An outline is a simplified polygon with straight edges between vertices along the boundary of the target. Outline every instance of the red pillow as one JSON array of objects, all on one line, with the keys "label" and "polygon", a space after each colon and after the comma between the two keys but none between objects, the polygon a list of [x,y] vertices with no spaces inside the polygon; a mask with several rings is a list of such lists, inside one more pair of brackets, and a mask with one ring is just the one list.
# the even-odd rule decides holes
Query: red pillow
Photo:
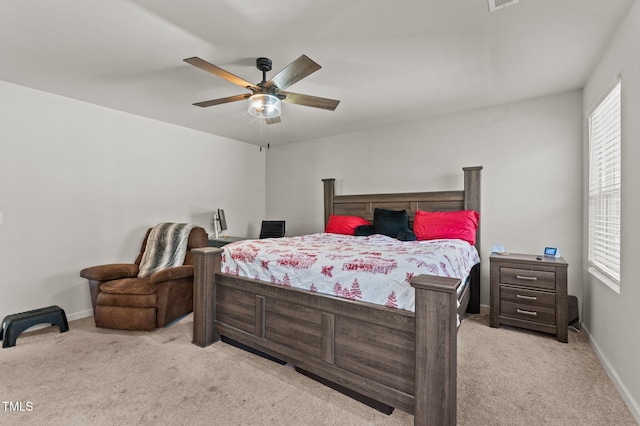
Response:
[{"label": "red pillow", "polygon": [[354,235],[355,228],[362,225],[371,225],[366,219],[356,216],[330,215],[325,231],[326,233],[330,233],[350,235]]},{"label": "red pillow", "polygon": [[479,213],[472,210],[467,210],[447,212],[429,212],[417,210],[415,215],[413,228],[414,232],[419,240],[448,239],[461,239],[469,242],[470,244],[475,245],[476,239],[476,232],[478,225]]}]

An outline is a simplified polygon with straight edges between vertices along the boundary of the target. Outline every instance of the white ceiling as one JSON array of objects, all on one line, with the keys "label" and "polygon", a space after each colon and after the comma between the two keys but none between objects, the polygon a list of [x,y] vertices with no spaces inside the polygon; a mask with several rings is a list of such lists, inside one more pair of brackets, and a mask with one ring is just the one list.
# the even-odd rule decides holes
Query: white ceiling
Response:
[{"label": "white ceiling", "polygon": [[[490,14],[487,0],[65,0],[0,0],[0,79],[9,82],[258,145],[289,143],[408,121],[439,114],[526,99],[581,88],[606,45],[634,0],[526,0]],[[273,60],[273,71],[267,74],[267,79],[304,53],[323,67],[286,90],[342,101],[334,112],[283,103],[282,123],[266,126],[248,114],[246,101],[203,108],[195,107],[192,103],[249,92],[182,61],[195,55],[249,81],[258,83],[262,76],[255,66],[255,59],[263,55]]]}]

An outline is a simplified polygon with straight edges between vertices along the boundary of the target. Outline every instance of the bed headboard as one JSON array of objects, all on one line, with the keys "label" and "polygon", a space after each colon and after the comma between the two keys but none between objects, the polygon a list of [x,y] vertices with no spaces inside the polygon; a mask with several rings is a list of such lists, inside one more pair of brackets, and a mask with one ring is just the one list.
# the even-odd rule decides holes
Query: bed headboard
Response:
[{"label": "bed headboard", "polygon": [[[480,213],[480,181],[482,166],[464,167],[464,186],[463,190],[424,192],[350,195],[335,195],[335,178],[323,179],[324,185],[324,214],[326,227],[330,215],[349,215],[360,216],[370,221],[373,221],[373,213],[375,208],[381,208],[393,210],[407,210],[411,224],[416,210],[431,211],[475,210]],[[480,252],[480,225],[477,230],[476,247]]]}]

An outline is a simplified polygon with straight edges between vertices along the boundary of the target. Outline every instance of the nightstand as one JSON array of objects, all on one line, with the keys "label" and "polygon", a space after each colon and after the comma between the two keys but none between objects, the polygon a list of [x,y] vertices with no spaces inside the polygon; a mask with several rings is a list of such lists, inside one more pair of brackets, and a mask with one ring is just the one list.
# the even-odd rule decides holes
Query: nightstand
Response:
[{"label": "nightstand", "polygon": [[493,253],[490,257],[490,327],[498,327],[502,324],[555,334],[558,341],[567,343],[567,271],[568,265],[563,258],[522,254],[509,254],[501,255]]}]

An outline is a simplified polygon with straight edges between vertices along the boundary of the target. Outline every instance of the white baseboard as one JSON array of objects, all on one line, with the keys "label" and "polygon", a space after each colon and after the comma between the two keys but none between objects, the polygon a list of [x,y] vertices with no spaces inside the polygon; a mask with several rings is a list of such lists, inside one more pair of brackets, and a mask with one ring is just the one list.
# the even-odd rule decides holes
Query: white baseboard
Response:
[{"label": "white baseboard", "polygon": [[71,321],[80,319],[85,318],[91,316],[93,316],[93,309],[90,309],[86,310],[70,314],[66,314],[68,322],[69,321]]},{"label": "white baseboard", "polygon": [[490,313],[490,306],[488,305],[480,305],[480,314],[485,315],[489,315]]},{"label": "white baseboard", "polygon": [[619,392],[636,421],[640,424],[640,407],[627,388],[624,383],[603,352],[595,339],[594,339],[589,330],[585,325],[581,323],[581,329],[585,332],[589,339],[590,344],[595,353],[608,376],[612,381]]}]

